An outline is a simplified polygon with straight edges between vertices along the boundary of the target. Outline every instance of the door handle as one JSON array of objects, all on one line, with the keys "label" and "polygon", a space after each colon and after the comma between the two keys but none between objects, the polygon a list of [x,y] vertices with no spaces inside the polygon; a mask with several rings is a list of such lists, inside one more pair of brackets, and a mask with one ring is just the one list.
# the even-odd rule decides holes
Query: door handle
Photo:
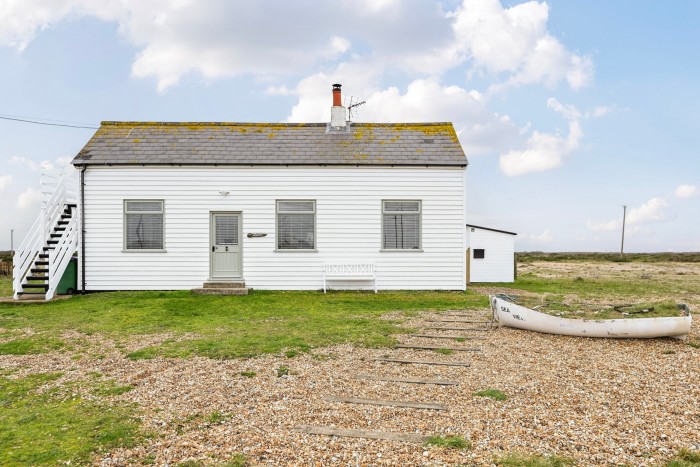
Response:
[{"label": "door handle", "polygon": [[230,251],[229,250],[228,246],[226,246],[225,249],[226,252]]},{"label": "door handle", "polygon": [[215,252],[216,251],[216,247],[214,246],[212,246],[212,252]]}]

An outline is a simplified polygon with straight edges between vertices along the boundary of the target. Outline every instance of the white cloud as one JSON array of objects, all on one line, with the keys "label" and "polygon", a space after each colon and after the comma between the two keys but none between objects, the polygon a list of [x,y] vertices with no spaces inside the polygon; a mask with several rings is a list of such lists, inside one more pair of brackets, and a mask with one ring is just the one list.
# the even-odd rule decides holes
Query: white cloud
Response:
[{"label": "white cloud", "polygon": [[129,14],[116,19],[124,36],[132,43],[142,48],[131,67],[133,76],[141,78],[155,77],[159,91],[164,91],[189,73],[197,73],[208,80],[240,75],[252,75],[260,77],[293,75],[339,59],[351,50],[353,41],[357,38],[366,50],[365,58],[379,57],[388,64],[410,64],[412,56],[428,54],[449,40],[449,21],[434,2],[410,3],[400,2],[385,3],[385,8],[362,9],[352,2],[335,3],[305,0],[277,3],[273,9],[256,2],[218,0],[184,1],[177,4],[164,1],[142,2],[138,0],[123,0]]},{"label": "white cloud", "polygon": [[571,105],[564,105],[554,98],[550,97],[547,101],[547,107],[560,114],[567,120],[577,120],[581,117],[581,113],[575,106]]},{"label": "white cloud", "polygon": [[594,117],[601,117],[613,112],[616,110],[616,106],[597,106],[592,113],[593,118]]},{"label": "white cloud", "polygon": [[[669,207],[667,201],[662,198],[654,197],[639,206],[628,209],[626,215],[626,224],[630,228],[625,230],[630,233],[635,233],[644,225],[652,223],[663,222],[669,219],[668,209]],[[620,218],[602,222],[587,220],[587,227],[594,231],[619,231],[622,227],[622,215]]]},{"label": "white cloud", "polygon": [[549,229],[545,229],[542,233],[538,234],[530,234],[526,235],[527,241],[528,239],[531,243],[540,244],[548,244],[553,242],[554,238],[550,232]]},{"label": "white cloud", "polygon": [[335,36],[330,37],[330,47],[334,54],[341,55],[346,52],[351,48],[351,44],[349,40],[343,37]]},{"label": "white cloud", "polygon": [[616,231],[621,229],[621,220],[612,220],[605,222],[598,222],[590,220],[587,220],[587,227],[594,231]]},{"label": "white cloud", "polygon": [[28,188],[18,196],[17,207],[20,209],[38,208],[40,203],[42,199],[42,194],[40,190],[32,188]]},{"label": "white cloud", "polygon": [[564,136],[557,133],[553,134],[536,131],[528,138],[523,149],[515,149],[501,155],[499,162],[501,170],[508,176],[516,176],[528,173],[545,171],[559,167],[567,156],[579,148],[584,135],[580,124],[580,120],[604,116],[610,111],[610,107],[598,107],[592,112],[582,112],[573,105],[564,105],[551,96],[547,101],[547,107],[562,116],[568,123],[568,134]]},{"label": "white cloud", "polygon": [[453,11],[446,13],[442,2],[403,2],[395,0],[375,0],[331,2],[304,0],[277,3],[271,8],[257,2],[221,0],[105,0],[98,2],[91,0],[6,0],[0,10],[0,43],[23,51],[38,32],[66,20],[89,16],[118,24],[120,34],[140,49],[132,65],[133,77],[155,77],[160,92],[178,83],[184,75],[195,72],[208,79],[247,74],[261,76],[294,74],[339,58],[353,49],[353,43],[361,44],[362,58],[391,67],[418,72],[434,77],[467,63],[476,70],[493,74],[509,85],[567,82],[575,90],[591,81],[592,69],[590,59],[571,52],[547,31],[548,5],[532,1],[506,8],[497,0],[466,0]]},{"label": "white cloud", "polygon": [[19,156],[13,156],[9,159],[11,164],[19,165],[23,165],[29,169],[33,171],[39,170],[40,164],[33,161],[25,157]]},{"label": "white cloud", "polygon": [[527,140],[525,149],[519,150],[512,150],[500,156],[499,165],[502,171],[508,176],[516,176],[528,173],[550,170],[560,166],[564,158],[579,147],[583,134],[582,130],[578,121],[570,121],[567,136],[545,133],[534,131],[531,137]]},{"label": "white cloud", "polygon": [[675,196],[681,199],[685,199],[694,197],[700,194],[700,191],[696,185],[682,184],[677,187],[675,191]]},{"label": "white cloud", "polygon": [[4,191],[4,189],[12,183],[13,179],[14,178],[10,175],[2,175],[4,176],[0,176],[0,192]]},{"label": "white cloud", "polygon": [[57,171],[59,169],[63,169],[69,166],[72,159],[72,157],[67,156],[57,157],[54,161],[46,160],[39,162],[34,161],[28,158],[21,156],[12,156],[9,161],[11,164],[24,166],[32,171],[53,172]]},{"label": "white cloud", "polygon": [[459,51],[469,57],[473,62],[475,67],[493,74],[507,73],[509,77],[505,83],[509,85],[520,85],[542,83],[553,86],[564,79],[572,89],[578,89],[588,84],[592,80],[593,68],[590,58],[578,55],[569,51],[547,31],[546,25],[549,14],[547,3],[531,1],[505,9],[498,0],[464,0],[462,4],[453,14],[455,20],[453,26]]},{"label": "white cloud", "polygon": [[0,6],[0,44],[5,44],[20,51],[24,50],[35,37],[37,32],[48,28],[60,21],[68,18],[89,15],[108,21],[113,20],[121,14],[127,14],[123,11],[120,0],[106,0],[98,2],[87,0],[4,0]]},{"label": "white cloud", "polygon": [[667,212],[668,204],[664,199],[655,197],[643,204],[630,210],[627,216],[627,222],[633,225],[636,224],[643,224],[653,222],[659,222],[667,220]]}]

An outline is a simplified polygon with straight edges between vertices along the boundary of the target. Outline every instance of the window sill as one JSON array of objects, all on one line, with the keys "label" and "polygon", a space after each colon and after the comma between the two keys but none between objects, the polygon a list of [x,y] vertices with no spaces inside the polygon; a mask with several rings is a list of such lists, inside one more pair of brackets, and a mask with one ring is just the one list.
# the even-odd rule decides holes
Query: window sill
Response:
[{"label": "window sill", "polygon": [[319,251],[316,249],[274,249],[273,251],[277,253],[315,253]]},{"label": "window sill", "polygon": [[123,250],[120,252],[125,253],[167,253],[167,250],[163,249],[131,249],[129,250]]},{"label": "window sill", "polygon": [[425,251],[422,249],[381,249],[378,251],[382,252],[391,253],[400,252],[398,253],[412,252],[421,253]]}]

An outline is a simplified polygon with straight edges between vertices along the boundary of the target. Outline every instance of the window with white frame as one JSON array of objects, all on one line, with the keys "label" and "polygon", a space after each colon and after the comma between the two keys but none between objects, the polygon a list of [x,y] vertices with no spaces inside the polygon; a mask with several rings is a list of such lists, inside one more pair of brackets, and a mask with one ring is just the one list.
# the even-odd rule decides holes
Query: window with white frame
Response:
[{"label": "window with white frame", "polygon": [[386,200],[382,202],[382,249],[387,250],[421,250],[421,202],[416,200]]},{"label": "window with white frame", "polygon": [[277,250],[315,250],[316,246],[315,218],[316,216],[315,201],[311,200],[277,200],[276,205],[277,229]]},{"label": "window with white frame", "polygon": [[124,204],[125,246],[125,250],[164,250],[164,202],[161,200],[125,200]]}]

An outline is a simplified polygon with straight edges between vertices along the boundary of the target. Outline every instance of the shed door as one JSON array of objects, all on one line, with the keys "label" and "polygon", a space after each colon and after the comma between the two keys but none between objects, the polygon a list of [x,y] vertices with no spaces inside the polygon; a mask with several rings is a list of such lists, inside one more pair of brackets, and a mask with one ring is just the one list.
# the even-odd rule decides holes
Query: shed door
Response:
[{"label": "shed door", "polygon": [[211,278],[216,279],[241,278],[241,258],[240,235],[241,229],[239,213],[212,213],[211,226]]}]

